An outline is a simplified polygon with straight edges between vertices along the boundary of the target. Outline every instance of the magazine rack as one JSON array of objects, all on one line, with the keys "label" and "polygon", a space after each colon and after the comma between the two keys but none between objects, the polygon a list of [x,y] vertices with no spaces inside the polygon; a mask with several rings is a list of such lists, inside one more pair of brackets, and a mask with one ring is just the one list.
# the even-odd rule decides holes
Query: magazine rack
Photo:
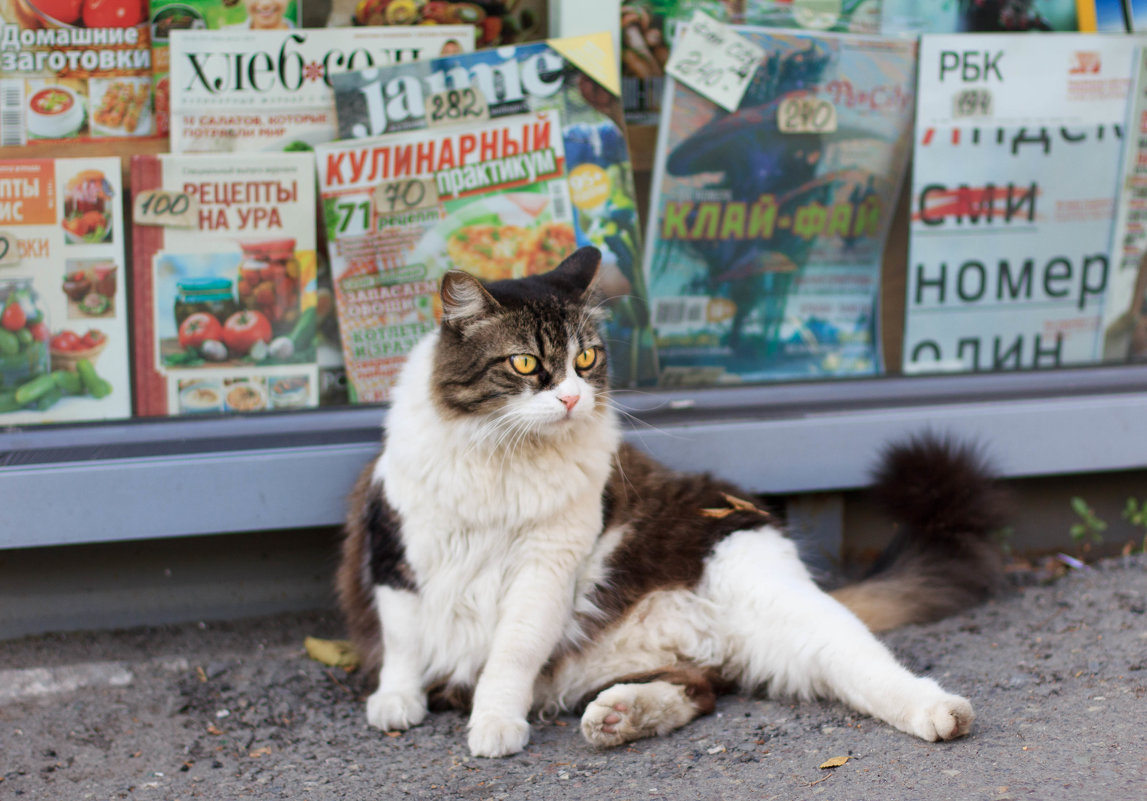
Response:
[{"label": "magazine rack", "polygon": [[[1142,443],[1147,441],[1147,365],[1032,373],[873,379],[689,391],[619,392],[617,398],[632,416],[628,440],[681,468],[707,470],[761,492],[782,494],[844,490],[865,486],[872,458],[888,440],[929,429],[982,441],[1005,476],[1020,477],[1130,469],[1144,466]],[[345,513],[345,497],[356,475],[377,450],[382,407],[353,408],[205,419],[165,418],[0,431],[0,503],[6,523],[0,531],[0,549],[230,532],[288,529],[340,523]]]},{"label": "magazine rack", "polygon": [[[1134,469],[1147,465],[1147,364],[1032,372],[839,380],[698,390],[619,391],[615,397],[631,416],[627,438],[675,467],[709,471],[761,493],[781,494],[838,491],[863,487],[877,451],[891,440],[929,429],[981,442],[1005,477],[1021,477]],[[345,513],[345,498],[355,476],[378,450],[383,407],[369,406],[233,417],[161,418],[0,430],[0,549],[247,531],[276,530],[339,524]],[[634,167],[648,171],[653,139],[649,130],[633,132]],[[50,155],[95,155],[90,144],[58,148]],[[43,148],[14,149],[10,157],[47,156]],[[899,311],[891,301],[885,309],[885,320],[895,319]],[[153,153],[162,149],[155,142],[144,145]]]}]

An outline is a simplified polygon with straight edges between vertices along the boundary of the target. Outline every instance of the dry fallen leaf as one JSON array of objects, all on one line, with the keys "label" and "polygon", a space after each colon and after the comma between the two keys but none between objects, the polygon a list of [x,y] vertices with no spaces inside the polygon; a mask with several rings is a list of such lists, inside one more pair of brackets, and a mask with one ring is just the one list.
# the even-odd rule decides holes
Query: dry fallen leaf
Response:
[{"label": "dry fallen leaf", "polygon": [[212,723],[209,723],[207,727],[207,732],[212,735],[218,736],[223,734],[222,730],[221,730],[216,726]]},{"label": "dry fallen leaf", "polygon": [[848,762],[853,757],[849,756],[838,756],[827,760],[818,766],[821,769],[830,769],[842,766]]},{"label": "dry fallen leaf", "polygon": [[347,669],[352,669],[358,666],[361,660],[352,643],[345,640],[326,640],[313,637],[306,637],[304,644],[307,654],[313,659],[325,665]]},{"label": "dry fallen leaf", "polygon": [[272,753],[272,749],[269,747],[261,747],[251,751],[248,756],[251,758],[259,758],[268,755]]}]

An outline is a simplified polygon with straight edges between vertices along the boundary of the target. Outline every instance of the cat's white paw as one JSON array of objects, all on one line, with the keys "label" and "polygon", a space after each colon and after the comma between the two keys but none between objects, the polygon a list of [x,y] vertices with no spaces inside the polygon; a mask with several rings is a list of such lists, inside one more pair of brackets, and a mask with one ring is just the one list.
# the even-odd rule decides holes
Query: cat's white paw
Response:
[{"label": "cat's white paw", "polygon": [[426,698],[422,694],[385,691],[379,689],[367,699],[366,712],[367,720],[370,725],[385,731],[405,730],[419,724],[425,719],[427,712]]},{"label": "cat's white paw", "polygon": [[698,715],[698,709],[688,698],[682,686],[663,681],[655,681],[642,684],[618,684],[604,690],[587,707],[582,717],[581,728],[584,737],[592,745],[603,748],[612,747],[641,738],[666,734],[684,725]]},{"label": "cat's white paw", "polygon": [[469,724],[468,744],[472,755],[482,757],[502,757],[518,753],[523,750],[529,740],[529,725],[525,719],[485,713],[472,715]]},{"label": "cat's white paw", "polygon": [[970,732],[975,716],[971,704],[967,699],[953,695],[944,695],[940,699],[922,706],[913,712],[910,722],[910,732],[927,741],[949,740],[966,735]]}]

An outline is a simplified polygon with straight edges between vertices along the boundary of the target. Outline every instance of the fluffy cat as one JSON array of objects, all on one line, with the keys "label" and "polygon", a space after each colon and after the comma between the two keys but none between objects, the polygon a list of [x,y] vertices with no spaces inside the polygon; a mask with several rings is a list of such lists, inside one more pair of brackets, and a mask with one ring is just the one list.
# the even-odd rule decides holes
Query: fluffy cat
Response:
[{"label": "fluffy cat", "polygon": [[987,534],[1002,523],[998,493],[973,454],[928,437],[889,451],[877,487],[902,521],[902,532],[873,577],[828,595],[817,587],[777,522],[732,484],[667,469],[622,442],[617,415],[610,403],[605,348],[593,286],[601,255],[593,248],[581,248],[551,273],[487,284],[454,270],[442,282],[443,323],[411,352],[392,398],[382,453],[362,474],[353,493],[338,583],[341,606],[368,670],[377,672],[378,688],[367,700],[367,721],[385,731],[419,725],[433,699],[469,708],[468,745],[475,756],[496,757],[520,752],[529,740],[528,716],[582,709],[581,730],[588,742],[601,748],[671,731],[712,710],[719,692],[734,691],[832,698],[926,740],[948,740],[968,733],[974,717],[970,702],[903,668],[871,632],[940,617],[986,597],[998,572]]}]

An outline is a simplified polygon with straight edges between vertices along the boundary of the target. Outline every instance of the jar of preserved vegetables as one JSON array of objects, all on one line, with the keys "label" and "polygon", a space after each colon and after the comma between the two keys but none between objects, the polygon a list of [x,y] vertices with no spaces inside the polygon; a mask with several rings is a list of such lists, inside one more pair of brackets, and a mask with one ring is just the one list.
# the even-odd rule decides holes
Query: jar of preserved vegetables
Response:
[{"label": "jar of preserved vegetables", "polygon": [[299,316],[300,297],[299,276],[300,268],[294,252],[295,239],[281,239],[239,243],[243,254],[239,267],[238,293],[240,304],[247,309],[261,312],[271,323],[275,336],[289,334]]},{"label": "jar of preserved vegetables", "polygon": [[30,278],[0,279],[0,392],[9,392],[28,382],[51,371],[50,344],[50,331],[46,312]]},{"label": "jar of preserved vegetables", "polygon": [[197,312],[205,312],[213,315],[220,323],[224,323],[232,314],[240,309],[233,292],[233,283],[230,279],[220,278],[197,278],[184,280],[177,283],[177,293],[174,305],[175,320],[177,329],[191,315]]}]

